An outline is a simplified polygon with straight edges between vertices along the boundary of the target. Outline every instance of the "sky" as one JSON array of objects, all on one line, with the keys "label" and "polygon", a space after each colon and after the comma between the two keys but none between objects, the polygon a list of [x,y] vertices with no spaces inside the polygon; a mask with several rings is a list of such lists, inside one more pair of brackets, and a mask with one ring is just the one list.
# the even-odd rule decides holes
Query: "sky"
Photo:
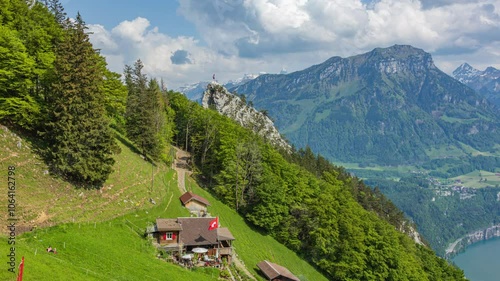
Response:
[{"label": "sky", "polygon": [[462,63],[466,62],[481,71],[490,65],[500,69],[500,0],[146,0],[61,0],[68,15],[74,18],[79,11],[89,28],[91,41],[106,59],[111,70],[122,74],[125,65],[132,65],[139,58],[144,64],[144,70],[149,76],[164,80],[168,89],[175,89],[186,84],[211,80],[214,72],[219,83],[240,78],[245,74],[268,73],[278,73],[283,69],[292,72],[320,63],[333,56],[347,57],[367,52],[379,47],[387,47],[397,44],[408,44],[431,53],[437,67],[449,74]]}]

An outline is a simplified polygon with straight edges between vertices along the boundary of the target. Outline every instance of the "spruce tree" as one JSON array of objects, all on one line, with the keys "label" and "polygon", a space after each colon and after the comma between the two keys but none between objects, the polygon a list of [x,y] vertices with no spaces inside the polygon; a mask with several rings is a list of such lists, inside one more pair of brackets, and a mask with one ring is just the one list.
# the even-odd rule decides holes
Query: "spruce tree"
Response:
[{"label": "spruce tree", "polygon": [[133,68],[129,66],[125,66],[125,79],[128,89],[126,112],[126,128],[128,138],[136,144],[142,154],[150,156],[154,159],[158,159],[161,155],[164,147],[166,133],[165,130],[165,123],[166,119],[163,94],[158,83],[155,79],[148,80],[146,76],[142,73],[143,65],[139,59],[135,64]]},{"label": "spruce tree", "polygon": [[104,106],[104,98],[101,92],[103,80],[102,69],[99,65],[99,56],[90,43],[85,24],[78,13],[75,24],[68,20],[64,21],[65,31],[65,38],[57,47],[57,56],[54,67],[53,83],[48,98],[48,109],[49,121],[44,135],[48,145],[47,154],[49,160],[54,171],[70,180],[88,187],[100,187],[111,173],[114,162],[112,152],[116,145],[109,124]]},{"label": "spruce tree", "polygon": [[65,21],[67,17],[67,15],[62,5],[59,0],[43,0],[43,4],[49,9],[56,19],[57,22],[62,25]]}]

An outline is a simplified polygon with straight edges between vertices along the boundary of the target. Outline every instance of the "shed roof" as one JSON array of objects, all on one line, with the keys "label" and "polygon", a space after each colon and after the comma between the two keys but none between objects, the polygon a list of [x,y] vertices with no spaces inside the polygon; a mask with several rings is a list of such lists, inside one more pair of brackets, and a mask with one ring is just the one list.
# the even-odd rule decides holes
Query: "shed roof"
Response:
[{"label": "shed roof", "polygon": [[257,264],[259,268],[269,280],[272,280],[280,276],[282,276],[295,281],[301,281],[286,268],[277,264],[265,260]]},{"label": "shed roof", "polygon": [[162,219],[158,218],[156,221],[156,225],[157,231],[180,231],[183,229],[181,225],[178,223],[177,219]]},{"label": "shed roof", "polygon": [[179,199],[180,199],[183,205],[185,205],[189,202],[193,200],[203,204],[207,206],[211,205],[210,204],[206,199],[189,191],[189,192],[184,193]]}]

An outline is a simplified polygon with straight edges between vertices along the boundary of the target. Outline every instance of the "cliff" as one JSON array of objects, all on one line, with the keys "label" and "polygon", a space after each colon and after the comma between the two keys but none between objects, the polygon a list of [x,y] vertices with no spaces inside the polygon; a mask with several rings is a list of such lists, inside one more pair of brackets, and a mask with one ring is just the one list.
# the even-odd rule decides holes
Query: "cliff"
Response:
[{"label": "cliff", "polygon": [[476,231],[469,234],[463,237],[458,239],[449,245],[449,246],[446,250],[445,256],[449,258],[458,253],[466,249],[466,247],[475,243],[482,241],[488,240],[496,237],[500,237],[500,224],[497,224],[485,229]]},{"label": "cliff", "polygon": [[291,147],[281,135],[274,125],[273,121],[263,112],[261,112],[246,104],[246,102],[239,97],[230,93],[226,88],[215,82],[213,82],[207,85],[207,88],[203,95],[202,102],[202,106],[205,108],[212,108],[224,115],[234,120],[244,127],[250,129],[277,147],[290,151]]}]

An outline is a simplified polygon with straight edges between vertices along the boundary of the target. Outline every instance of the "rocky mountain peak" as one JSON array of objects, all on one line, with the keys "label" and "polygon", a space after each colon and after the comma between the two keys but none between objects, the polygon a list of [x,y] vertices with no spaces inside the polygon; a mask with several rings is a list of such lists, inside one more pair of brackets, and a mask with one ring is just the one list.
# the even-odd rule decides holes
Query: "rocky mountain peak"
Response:
[{"label": "rocky mountain peak", "polygon": [[497,108],[500,108],[500,71],[494,67],[490,66],[483,71],[474,68],[468,64],[464,63],[452,72],[454,78],[473,89],[480,94],[484,96],[491,102],[497,106]]},{"label": "rocky mountain peak", "polygon": [[467,84],[470,80],[479,75],[482,72],[474,68],[467,63],[464,63],[452,72],[453,75],[456,79],[465,84]]},{"label": "rocky mountain peak", "polygon": [[395,45],[387,48],[377,48],[367,54],[361,55],[366,57],[367,62],[378,69],[379,72],[389,74],[412,72],[412,73],[425,71],[432,68],[436,69],[431,55],[420,49],[407,45]]},{"label": "rocky mountain peak", "polygon": [[203,94],[202,105],[205,108],[213,108],[223,115],[224,115],[234,120],[244,127],[252,130],[256,133],[261,136],[272,144],[285,150],[290,151],[291,147],[281,135],[274,125],[273,121],[263,112],[257,110],[248,104],[240,97],[231,93],[223,86],[215,82],[211,82],[207,87]]},{"label": "rocky mountain peak", "polygon": [[495,67],[490,66],[485,69],[484,74],[485,74],[495,79],[500,77],[500,70],[495,68]]}]

